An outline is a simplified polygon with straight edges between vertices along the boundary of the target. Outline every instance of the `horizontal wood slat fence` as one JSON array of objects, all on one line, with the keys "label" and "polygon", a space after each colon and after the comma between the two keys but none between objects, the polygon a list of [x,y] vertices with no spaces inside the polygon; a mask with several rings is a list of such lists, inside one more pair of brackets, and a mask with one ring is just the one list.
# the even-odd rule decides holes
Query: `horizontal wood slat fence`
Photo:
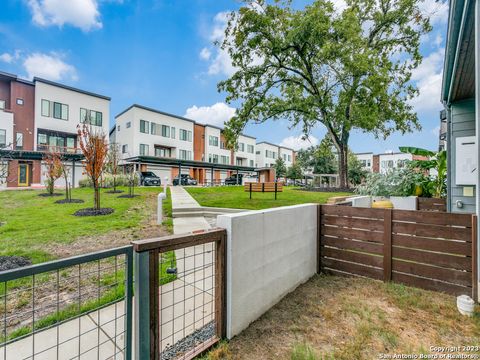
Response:
[{"label": "horizontal wood slat fence", "polygon": [[329,205],[319,205],[319,270],[330,274],[363,276],[380,280],[396,282],[425,289],[445,292],[454,295],[467,294],[477,300],[476,251],[477,224],[475,215],[436,212],[359,208]]}]

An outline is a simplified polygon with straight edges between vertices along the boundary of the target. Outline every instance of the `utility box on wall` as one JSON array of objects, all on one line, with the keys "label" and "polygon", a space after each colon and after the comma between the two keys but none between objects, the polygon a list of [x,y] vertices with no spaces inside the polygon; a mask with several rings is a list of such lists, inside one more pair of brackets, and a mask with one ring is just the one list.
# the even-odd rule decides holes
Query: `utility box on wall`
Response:
[{"label": "utility box on wall", "polygon": [[468,137],[460,137],[456,138],[455,175],[456,185],[476,185],[478,172],[477,167],[478,162],[477,147],[475,136],[470,136]]}]

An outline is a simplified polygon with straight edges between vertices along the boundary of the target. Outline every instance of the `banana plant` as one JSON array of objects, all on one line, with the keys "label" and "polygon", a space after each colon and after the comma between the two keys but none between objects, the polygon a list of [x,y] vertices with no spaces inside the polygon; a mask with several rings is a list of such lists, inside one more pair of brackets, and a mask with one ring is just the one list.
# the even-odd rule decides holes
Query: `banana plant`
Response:
[{"label": "banana plant", "polygon": [[432,196],[436,198],[441,198],[446,196],[447,159],[447,155],[445,149],[437,152],[415,147],[400,147],[400,151],[403,153],[408,153],[414,155],[427,157],[427,160],[414,160],[410,162],[411,166],[424,170],[436,169],[437,175],[432,181]]}]

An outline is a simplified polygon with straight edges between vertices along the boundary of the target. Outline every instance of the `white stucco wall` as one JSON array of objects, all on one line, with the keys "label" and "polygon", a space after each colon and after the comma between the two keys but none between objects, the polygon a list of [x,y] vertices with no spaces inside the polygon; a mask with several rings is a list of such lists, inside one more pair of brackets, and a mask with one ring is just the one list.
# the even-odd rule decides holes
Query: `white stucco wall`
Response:
[{"label": "white stucco wall", "polygon": [[[100,130],[108,137],[109,132],[110,110],[110,101],[106,99],[86,94],[76,91],[67,89],[38,81],[35,81],[35,132],[34,143],[36,149],[37,143],[37,130],[38,128],[68,133],[73,134],[77,134],[77,125],[81,124],[80,117],[80,108],[102,112],[102,127],[93,126],[93,130]],[[57,119],[52,116],[42,116],[41,109],[42,103],[42,99],[68,105],[68,120]]]},{"label": "white stucco wall", "polygon": [[371,171],[373,170],[373,153],[357,153],[359,154],[355,154],[355,155],[359,161],[364,162],[364,166],[362,167],[366,170]]},{"label": "white stucco wall", "polygon": [[287,294],[306,281],[316,273],[317,263],[317,204],[304,204],[295,206],[225,215],[217,217],[217,226],[227,229],[227,337],[232,338],[267,311]]},{"label": "white stucco wall", "polygon": [[[194,122],[186,120],[138,107],[133,107],[116,118],[116,126],[120,126],[120,131],[116,131],[116,141],[120,146],[120,150],[122,145],[128,144],[128,153],[123,155],[123,159],[140,155],[140,144],[144,144],[149,146],[149,156],[155,156],[154,150],[155,145],[173,148],[171,157],[175,158],[179,158],[179,150],[183,150],[190,151],[193,159],[193,138]],[[166,125],[171,127],[175,127],[175,138],[169,137],[165,137],[160,134],[151,134],[151,122],[161,125]],[[186,141],[180,140],[180,129],[189,130],[192,134],[192,141]],[[149,122],[149,128],[148,133],[140,133],[140,120],[144,120]],[[131,122],[131,128],[126,127],[127,122]]]},{"label": "white stucco wall", "polygon": [[[279,151],[280,157],[285,160],[284,161],[287,168],[291,167],[293,163],[293,150],[288,148],[283,147],[279,147]],[[290,156],[290,161],[289,159]]]},{"label": "white stucco wall", "polygon": [[[221,156],[226,156],[228,159],[228,164],[232,163],[231,162],[231,151],[227,149],[222,149],[220,145],[221,141],[221,130],[215,127],[210,126],[206,125],[205,128],[205,157],[204,161],[209,162],[210,155],[218,155],[218,163],[221,163]],[[214,136],[218,138],[218,146],[210,145],[209,138],[210,140],[210,136]]]},{"label": "white stucco wall", "polygon": [[[256,155],[256,167],[260,168],[265,167],[269,167],[273,164],[275,164],[277,157],[278,159],[278,154],[279,150],[278,146],[266,143],[257,143],[256,146],[256,152],[260,152]],[[266,157],[266,150],[268,150],[276,153],[276,157],[276,158],[272,158],[270,157]]]},{"label": "white stucco wall", "polygon": [[385,173],[391,168],[387,167],[388,162],[392,160],[393,166],[393,168],[399,168],[399,161],[412,160],[412,157],[413,158],[411,154],[399,153],[394,153],[392,154],[383,154],[379,155],[379,167],[380,173]]},{"label": "white stucco wall", "polygon": [[13,129],[14,125],[14,117],[13,113],[7,111],[1,110],[0,111],[0,129],[5,130],[6,130],[6,145],[11,147],[14,141]]},{"label": "white stucco wall", "polygon": [[[235,161],[234,165],[236,165],[236,159],[238,158],[242,159],[242,166],[251,166],[253,160],[253,167],[255,167],[256,157],[255,153],[256,149],[256,139],[248,136],[240,135],[238,139],[238,143],[243,143],[244,145],[244,151],[240,151],[240,149],[236,151],[235,150],[234,157]],[[249,153],[248,150],[248,145],[254,146],[253,147],[253,153]]]}]

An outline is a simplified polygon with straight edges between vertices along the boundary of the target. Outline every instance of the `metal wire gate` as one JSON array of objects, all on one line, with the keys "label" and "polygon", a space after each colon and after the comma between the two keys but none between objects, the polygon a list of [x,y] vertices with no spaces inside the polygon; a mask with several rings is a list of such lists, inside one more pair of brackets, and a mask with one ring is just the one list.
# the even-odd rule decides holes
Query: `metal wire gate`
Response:
[{"label": "metal wire gate", "polygon": [[131,359],[132,350],[132,324],[133,252],[131,246],[118,248],[6,271],[0,273],[0,360],[81,359]]},{"label": "metal wire gate", "polygon": [[225,329],[224,307],[225,303],[225,263],[226,229],[216,229],[181,235],[173,235],[158,239],[134,241],[135,263],[135,359],[159,359],[163,360],[180,359],[191,359],[203,352],[224,337]]}]

